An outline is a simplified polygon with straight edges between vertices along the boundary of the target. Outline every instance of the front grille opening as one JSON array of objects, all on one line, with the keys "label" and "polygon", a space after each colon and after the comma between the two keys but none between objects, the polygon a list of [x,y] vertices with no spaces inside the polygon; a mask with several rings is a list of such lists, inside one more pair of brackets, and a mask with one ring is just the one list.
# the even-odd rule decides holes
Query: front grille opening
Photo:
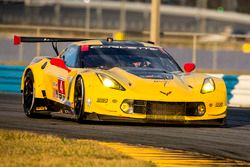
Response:
[{"label": "front grille opening", "polygon": [[148,110],[147,114],[152,115],[175,115],[184,116],[185,114],[185,103],[178,103],[170,102],[172,103],[168,102],[167,103],[165,102],[149,102],[150,108],[150,110]]},{"label": "front grille opening", "polygon": [[138,100],[134,100],[133,106],[134,110],[133,112],[135,113],[151,115],[168,116],[197,116],[197,108],[200,103],[201,105],[201,102],[162,102],[148,101]]},{"label": "front grille opening", "polygon": [[186,115],[189,116],[194,116],[196,114],[197,108],[197,103],[186,103]]},{"label": "front grille opening", "polygon": [[149,106],[147,101],[135,100],[133,105],[134,111],[134,113],[146,114],[148,110],[150,110]]}]

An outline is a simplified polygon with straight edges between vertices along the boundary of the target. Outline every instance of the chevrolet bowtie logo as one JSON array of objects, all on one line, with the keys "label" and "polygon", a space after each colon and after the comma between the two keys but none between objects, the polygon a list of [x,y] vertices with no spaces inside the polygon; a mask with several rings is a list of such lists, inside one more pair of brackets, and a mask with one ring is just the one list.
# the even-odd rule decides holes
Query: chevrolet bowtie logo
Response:
[{"label": "chevrolet bowtie logo", "polygon": [[172,91],[166,92],[161,91],[159,92],[167,96],[172,93]]}]

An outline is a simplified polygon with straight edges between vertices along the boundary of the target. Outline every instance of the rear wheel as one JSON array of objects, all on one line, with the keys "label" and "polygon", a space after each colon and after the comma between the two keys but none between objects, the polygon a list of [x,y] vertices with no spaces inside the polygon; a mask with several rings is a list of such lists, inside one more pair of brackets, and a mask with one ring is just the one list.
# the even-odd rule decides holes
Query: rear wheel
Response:
[{"label": "rear wheel", "polygon": [[84,86],[82,77],[78,77],[76,80],[75,84],[74,99],[74,112],[76,117],[76,121],[81,124],[86,117],[84,113]]},{"label": "rear wheel", "polygon": [[35,92],[34,83],[34,79],[33,75],[31,71],[28,71],[25,76],[24,81],[24,85],[23,94],[22,99],[23,97],[23,107],[25,115],[30,118],[35,117]]}]

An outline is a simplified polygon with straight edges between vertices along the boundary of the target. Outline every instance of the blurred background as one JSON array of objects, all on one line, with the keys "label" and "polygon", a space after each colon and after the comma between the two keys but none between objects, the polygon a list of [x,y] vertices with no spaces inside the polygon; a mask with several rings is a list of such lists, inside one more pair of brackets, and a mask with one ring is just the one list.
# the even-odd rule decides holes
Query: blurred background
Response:
[{"label": "blurred background", "polygon": [[[44,44],[22,44],[18,46],[13,46],[13,38],[14,34],[24,36],[76,37],[104,39],[109,36],[124,35],[125,40],[149,41],[151,6],[151,0],[0,0],[0,64],[18,64],[25,65],[34,57],[38,55],[49,56],[55,55],[50,43]],[[194,62],[197,66],[197,70],[203,72],[208,72],[238,74],[250,74],[250,0],[161,0],[160,9],[160,39],[159,44],[168,50],[181,66],[187,62]],[[59,43],[59,49],[63,48],[69,43]]]}]

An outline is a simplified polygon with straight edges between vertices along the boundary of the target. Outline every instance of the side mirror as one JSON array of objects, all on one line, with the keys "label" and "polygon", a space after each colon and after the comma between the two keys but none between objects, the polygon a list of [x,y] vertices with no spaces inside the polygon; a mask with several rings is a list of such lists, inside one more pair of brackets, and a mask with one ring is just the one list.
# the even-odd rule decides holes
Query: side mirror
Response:
[{"label": "side mirror", "polygon": [[190,73],[191,72],[196,68],[195,64],[191,63],[185,63],[184,65],[184,69],[186,73]]},{"label": "side mirror", "polygon": [[65,61],[59,58],[51,58],[50,63],[53,65],[66,70],[69,72],[71,71],[69,68],[68,69],[64,62]]}]

